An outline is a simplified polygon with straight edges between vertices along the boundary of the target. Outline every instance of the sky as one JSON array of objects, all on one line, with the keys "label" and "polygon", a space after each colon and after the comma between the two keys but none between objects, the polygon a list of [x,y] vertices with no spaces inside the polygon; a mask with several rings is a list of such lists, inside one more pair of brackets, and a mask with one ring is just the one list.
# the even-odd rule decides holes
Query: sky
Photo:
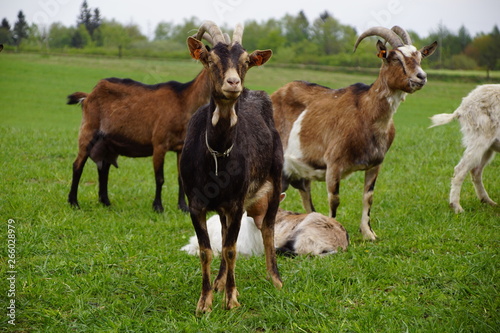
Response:
[{"label": "sky", "polygon": [[[90,8],[99,8],[102,17],[115,20],[123,24],[135,23],[139,26],[142,33],[150,38],[154,37],[154,30],[159,22],[172,22],[176,24],[182,23],[184,19],[194,16],[202,20],[211,20],[220,25],[227,24],[230,28],[238,23],[253,20],[260,22],[273,18],[279,19],[288,14],[296,15],[302,9],[310,23],[326,10],[342,24],[353,26],[359,33],[373,26],[384,26],[389,28],[397,24],[405,29],[415,31],[422,37],[426,37],[441,24],[456,33],[463,24],[473,37],[479,32],[490,33],[495,25],[500,26],[500,0],[490,0],[365,0],[336,1],[298,0],[275,1],[267,0],[162,0],[141,0],[137,1],[117,0],[86,0]],[[59,22],[66,26],[75,26],[83,0],[0,0],[0,19],[7,18],[12,27],[16,21],[19,10],[23,11],[29,24],[34,23],[43,26],[48,26],[52,23]]]}]

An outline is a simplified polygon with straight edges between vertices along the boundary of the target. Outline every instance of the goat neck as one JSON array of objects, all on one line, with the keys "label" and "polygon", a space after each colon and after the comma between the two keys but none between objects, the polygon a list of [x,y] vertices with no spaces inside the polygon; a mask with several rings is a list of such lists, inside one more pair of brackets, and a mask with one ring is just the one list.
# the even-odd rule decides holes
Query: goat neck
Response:
[{"label": "goat neck", "polygon": [[[230,150],[233,146],[237,126],[236,126],[238,103],[238,98],[232,101],[225,100],[217,100],[212,97],[210,100],[209,109],[209,113],[207,118],[206,135],[206,139],[207,147],[211,153],[219,156],[228,155]],[[213,122],[215,118],[217,121]]]}]

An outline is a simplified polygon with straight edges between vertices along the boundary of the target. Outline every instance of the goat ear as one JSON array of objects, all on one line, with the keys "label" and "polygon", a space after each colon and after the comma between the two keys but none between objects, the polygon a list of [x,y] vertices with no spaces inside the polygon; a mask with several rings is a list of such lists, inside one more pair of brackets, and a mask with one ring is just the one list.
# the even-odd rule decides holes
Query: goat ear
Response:
[{"label": "goat ear", "polygon": [[384,43],[379,40],[377,42],[377,49],[378,51],[377,56],[382,59],[386,59],[388,55],[387,49]]},{"label": "goat ear", "polygon": [[422,55],[423,58],[427,57],[433,54],[437,48],[438,44],[437,41],[436,41],[431,44],[424,47],[419,50]]},{"label": "goat ear", "polygon": [[284,192],[280,194],[280,202],[282,202],[286,197],[286,193]]},{"label": "goat ear", "polygon": [[272,52],[273,51],[269,50],[260,51],[262,50],[257,50],[251,53],[249,57],[250,59],[249,67],[258,66],[260,66],[267,62],[271,57],[272,56]]},{"label": "goat ear", "polygon": [[206,51],[207,51],[204,44],[200,41],[193,37],[188,37],[187,42],[191,57],[196,60],[203,60],[204,56],[205,54],[206,56]]}]

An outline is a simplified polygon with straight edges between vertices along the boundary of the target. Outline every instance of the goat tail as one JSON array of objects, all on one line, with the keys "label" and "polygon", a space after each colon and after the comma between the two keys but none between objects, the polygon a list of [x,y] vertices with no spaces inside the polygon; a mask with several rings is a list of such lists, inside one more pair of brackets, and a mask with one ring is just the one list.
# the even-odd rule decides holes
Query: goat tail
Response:
[{"label": "goat tail", "polygon": [[70,105],[78,104],[82,104],[84,100],[88,95],[87,93],[81,92],[76,92],[72,94],[67,96],[68,99],[67,104]]},{"label": "goat tail", "polygon": [[458,118],[458,114],[456,112],[454,113],[449,113],[451,114],[446,113],[438,114],[435,115],[430,118],[432,123],[432,125],[428,127],[430,128],[446,124],[457,118]]}]

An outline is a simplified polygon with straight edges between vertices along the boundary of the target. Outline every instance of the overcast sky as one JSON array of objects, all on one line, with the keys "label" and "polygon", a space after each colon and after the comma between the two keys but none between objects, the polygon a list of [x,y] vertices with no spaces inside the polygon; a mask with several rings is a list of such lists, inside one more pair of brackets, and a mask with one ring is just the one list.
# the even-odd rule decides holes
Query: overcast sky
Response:
[{"label": "overcast sky", "polygon": [[[295,15],[303,9],[310,23],[326,10],[343,24],[354,26],[359,33],[370,27],[379,25],[389,27],[397,24],[408,30],[413,30],[424,38],[441,23],[455,33],[463,24],[473,36],[480,32],[490,33],[494,25],[500,26],[500,0],[494,0],[351,0],[345,1],[288,0],[284,1],[260,0],[162,0],[140,0],[136,1],[118,0],[87,0],[90,8],[99,8],[102,18],[115,19],[123,24],[134,23],[140,26],[142,32],[149,37],[153,36],[156,25],[161,21],[182,23],[183,19],[195,16],[202,20],[209,19],[220,25],[226,23],[232,28],[236,23],[251,20],[263,21],[272,18],[282,18],[286,13]],[[23,11],[28,22],[48,25],[54,22],[60,22],[67,26],[75,25],[83,0],[0,0],[0,18],[7,18],[11,26],[16,21],[19,10]]]}]

